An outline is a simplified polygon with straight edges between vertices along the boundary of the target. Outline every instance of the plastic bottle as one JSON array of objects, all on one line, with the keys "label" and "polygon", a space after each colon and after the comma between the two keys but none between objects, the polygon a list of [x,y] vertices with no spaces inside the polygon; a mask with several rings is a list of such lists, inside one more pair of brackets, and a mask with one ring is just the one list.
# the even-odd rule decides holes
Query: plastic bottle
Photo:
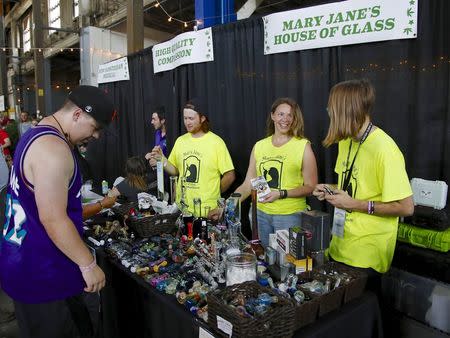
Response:
[{"label": "plastic bottle", "polygon": [[101,184],[102,189],[102,193],[103,195],[107,195],[108,193],[108,182],[105,180],[103,180]]}]

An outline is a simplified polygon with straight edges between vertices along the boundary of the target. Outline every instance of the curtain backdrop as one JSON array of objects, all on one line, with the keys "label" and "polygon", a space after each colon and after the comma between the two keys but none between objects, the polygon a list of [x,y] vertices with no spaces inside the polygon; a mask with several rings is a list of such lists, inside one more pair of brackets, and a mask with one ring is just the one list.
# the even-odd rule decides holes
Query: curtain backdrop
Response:
[{"label": "curtain backdrop", "polygon": [[[447,16],[450,11],[450,1],[446,0],[419,1],[418,39],[389,41],[300,51],[264,56],[263,51],[263,26],[261,18],[253,18],[225,25],[213,27],[214,62],[181,66],[171,71],[153,74],[151,48],[128,57],[131,80],[101,85],[112,94],[118,111],[118,119],[110,127],[118,136],[107,135],[89,146],[87,157],[97,181],[107,179],[110,183],[122,173],[126,158],[135,155],[143,155],[153,147],[153,131],[150,121],[153,108],[162,104],[166,107],[169,149],[179,135],[185,132],[181,109],[188,97],[201,96],[206,102],[213,131],[224,139],[232,156],[238,175],[236,184],[240,184],[246,173],[250,152],[255,142],[265,136],[265,122],[272,103],[277,97],[289,96],[297,100],[304,114],[306,136],[312,143],[319,167],[319,181],[336,182],[333,170],[337,147],[326,149],[320,145],[330,124],[326,110],[329,89],[337,82],[355,78],[369,78],[376,88],[377,96],[373,118],[376,124],[392,136],[404,153],[409,176],[450,182],[450,124],[449,120],[450,84],[450,24]],[[316,1],[316,5],[326,1]]]}]

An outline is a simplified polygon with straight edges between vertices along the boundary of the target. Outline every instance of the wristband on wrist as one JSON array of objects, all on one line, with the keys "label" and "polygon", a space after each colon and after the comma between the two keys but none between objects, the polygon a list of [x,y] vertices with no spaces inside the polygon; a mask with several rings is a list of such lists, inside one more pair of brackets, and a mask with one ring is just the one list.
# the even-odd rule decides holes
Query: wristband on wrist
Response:
[{"label": "wristband on wrist", "polygon": [[94,269],[97,264],[96,265],[96,260],[94,259],[91,264],[90,264],[87,266],[79,266],[79,268],[81,271],[82,272],[88,272]]},{"label": "wristband on wrist", "polygon": [[374,201],[369,201],[368,204],[368,208],[367,213],[371,215],[374,214]]},{"label": "wristband on wrist", "polygon": [[280,199],[284,199],[287,198],[287,190],[285,189],[280,189],[279,191],[280,195]]}]

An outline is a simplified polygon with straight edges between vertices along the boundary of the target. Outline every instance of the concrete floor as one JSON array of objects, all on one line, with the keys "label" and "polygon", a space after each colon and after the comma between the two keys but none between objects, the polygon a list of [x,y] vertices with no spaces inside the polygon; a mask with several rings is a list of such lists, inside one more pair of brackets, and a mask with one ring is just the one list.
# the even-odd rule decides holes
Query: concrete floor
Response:
[{"label": "concrete floor", "polygon": [[17,323],[15,319],[13,302],[9,298],[4,292],[0,290],[0,338],[19,338],[19,331]]}]

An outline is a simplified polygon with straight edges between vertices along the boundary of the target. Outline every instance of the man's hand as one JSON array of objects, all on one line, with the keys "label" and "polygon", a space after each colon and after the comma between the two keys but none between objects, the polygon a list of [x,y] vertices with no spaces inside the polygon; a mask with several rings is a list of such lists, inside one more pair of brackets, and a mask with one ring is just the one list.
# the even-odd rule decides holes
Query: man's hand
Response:
[{"label": "man's hand", "polygon": [[101,268],[96,265],[92,270],[82,272],[82,276],[86,284],[84,291],[94,293],[100,291],[105,285],[105,275]]},{"label": "man's hand", "polygon": [[115,203],[117,198],[115,197],[110,196],[106,196],[101,200],[101,204],[103,208],[111,208]]},{"label": "man's hand", "polygon": [[161,148],[159,147],[161,146],[155,146],[150,153],[146,155],[146,159],[148,159],[151,167],[156,167],[156,164],[158,160],[164,160],[164,156]]},{"label": "man's hand", "polygon": [[210,210],[210,211],[207,216],[208,219],[212,220],[217,221],[222,217],[224,210],[221,208],[217,208]]}]

